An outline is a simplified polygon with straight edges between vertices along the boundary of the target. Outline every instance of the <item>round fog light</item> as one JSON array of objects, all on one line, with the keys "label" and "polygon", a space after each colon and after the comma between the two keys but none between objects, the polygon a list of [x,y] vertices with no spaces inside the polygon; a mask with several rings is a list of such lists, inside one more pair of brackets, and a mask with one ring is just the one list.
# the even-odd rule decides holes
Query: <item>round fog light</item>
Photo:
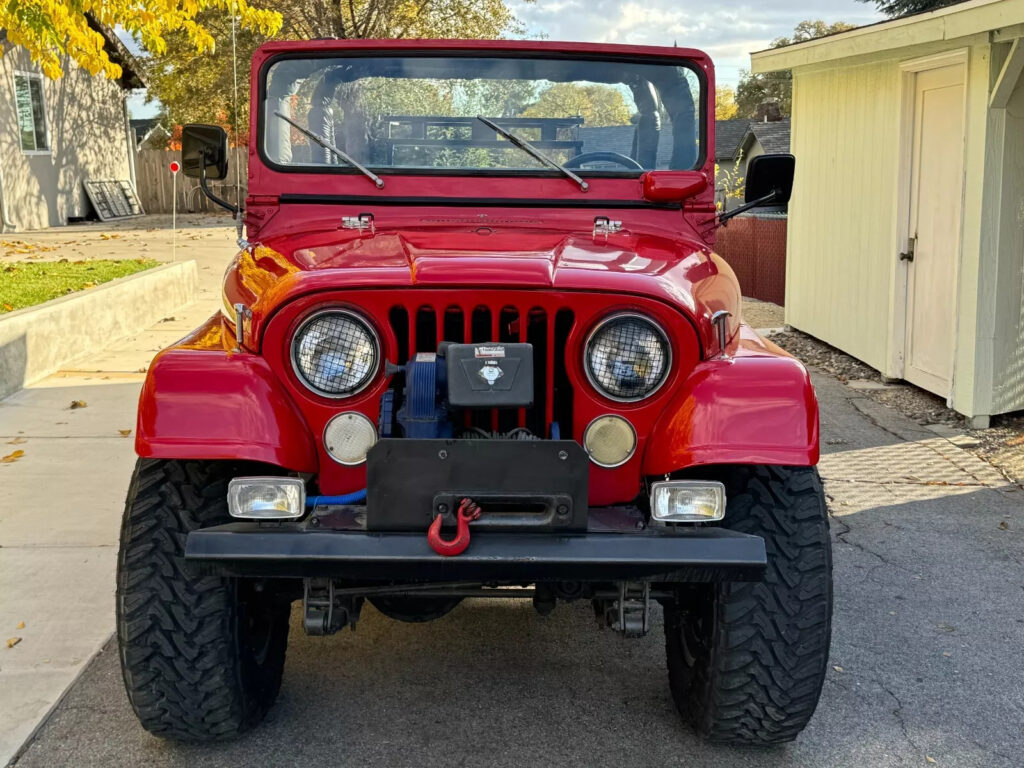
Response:
[{"label": "round fog light", "polygon": [[605,415],[597,418],[589,424],[584,433],[583,445],[591,460],[600,467],[611,468],[621,466],[631,458],[637,446],[637,435],[629,421],[619,415]]},{"label": "round fog light", "polygon": [[341,464],[349,466],[362,464],[366,459],[367,453],[377,441],[377,432],[375,426],[365,415],[355,412],[345,412],[336,416],[329,421],[324,431],[324,445],[331,458]]}]

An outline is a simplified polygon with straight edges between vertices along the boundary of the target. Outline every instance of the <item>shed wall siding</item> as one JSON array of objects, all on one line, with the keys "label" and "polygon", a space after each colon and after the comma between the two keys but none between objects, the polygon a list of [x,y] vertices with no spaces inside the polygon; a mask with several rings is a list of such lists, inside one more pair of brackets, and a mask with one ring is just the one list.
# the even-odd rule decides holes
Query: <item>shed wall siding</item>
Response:
[{"label": "shed wall siding", "polygon": [[1019,82],[1006,110],[998,110],[997,120],[1003,120],[1004,153],[1000,161],[999,195],[997,201],[999,220],[999,263],[992,291],[995,304],[995,324],[992,330],[994,379],[991,413],[1001,413],[1024,409],[1024,77]]},{"label": "shed wall siding", "polygon": [[887,373],[890,330],[889,309],[894,280],[893,251],[899,158],[899,69],[890,61],[854,67],[832,67],[794,73],[793,151],[798,160],[796,182],[790,212],[787,276],[786,322],[853,355]]},{"label": "shed wall siding", "polygon": [[69,217],[85,215],[90,209],[82,186],[85,179],[130,178],[129,150],[124,110],[124,92],[116,83],[100,76],[94,78],[67,60],[64,64],[65,76],[57,81],[43,80],[51,150],[49,154],[27,155],[21,151],[14,98],[14,71],[39,72],[23,49],[13,48],[0,59],[0,161],[8,220],[19,230],[65,225]]}]

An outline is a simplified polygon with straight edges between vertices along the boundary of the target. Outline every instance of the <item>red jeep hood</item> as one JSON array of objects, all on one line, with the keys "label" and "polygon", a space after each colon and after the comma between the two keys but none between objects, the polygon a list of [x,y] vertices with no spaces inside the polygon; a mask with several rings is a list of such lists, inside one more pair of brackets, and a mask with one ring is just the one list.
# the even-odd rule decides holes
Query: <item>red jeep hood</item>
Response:
[{"label": "red jeep hood", "polygon": [[580,290],[641,295],[665,301],[693,318],[702,332],[710,332],[710,315],[723,308],[738,317],[739,295],[731,269],[699,242],[652,233],[622,231],[605,237],[547,229],[501,228],[485,225],[471,228],[442,226],[359,233],[347,230],[275,237],[239,256],[225,278],[225,302],[241,302],[253,308],[255,315],[268,315],[279,303],[309,292],[342,288],[451,287]]}]

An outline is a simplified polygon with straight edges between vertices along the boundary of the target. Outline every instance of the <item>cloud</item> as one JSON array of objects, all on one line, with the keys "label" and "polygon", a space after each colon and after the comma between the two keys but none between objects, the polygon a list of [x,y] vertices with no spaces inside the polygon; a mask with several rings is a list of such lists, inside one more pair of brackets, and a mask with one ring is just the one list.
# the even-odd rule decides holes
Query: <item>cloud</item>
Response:
[{"label": "cloud", "polygon": [[530,34],[544,34],[548,39],[628,44],[691,47],[707,51],[715,61],[719,83],[735,85],[741,70],[749,68],[749,52],[767,48],[773,39],[790,34],[798,22],[809,19],[822,19],[830,23],[842,20],[857,24],[874,23],[882,18],[871,5],[851,0],[817,0],[809,11],[807,0],[774,0],[768,8],[767,3],[755,4],[747,0],[717,0],[712,7],[704,0],[546,0],[528,3],[521,0],[508,0],[512,9],[526,24]]}]

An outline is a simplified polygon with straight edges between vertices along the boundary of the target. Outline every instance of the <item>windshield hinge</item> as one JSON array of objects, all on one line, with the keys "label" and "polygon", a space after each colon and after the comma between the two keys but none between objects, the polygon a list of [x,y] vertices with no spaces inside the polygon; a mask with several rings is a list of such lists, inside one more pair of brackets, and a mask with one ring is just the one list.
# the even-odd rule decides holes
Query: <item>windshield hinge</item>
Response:
[{"label": "windshield hinge", "polygon": [[342,218],[341,227],[343,229],[357,230],[361,232],[367,230],[373,235],[375,231],[374,222],[374,216],[370,213],[362,213],[357,216],[347,216]]},{"label": "windshield hinge", "polygon": [[623,227],[622,222],[617,220],[611,220],[606,217],[595,217],[594,221],[593,236],[596,239],[602,236],[605,240],[611,234],[617,233],[621,231]]}]

